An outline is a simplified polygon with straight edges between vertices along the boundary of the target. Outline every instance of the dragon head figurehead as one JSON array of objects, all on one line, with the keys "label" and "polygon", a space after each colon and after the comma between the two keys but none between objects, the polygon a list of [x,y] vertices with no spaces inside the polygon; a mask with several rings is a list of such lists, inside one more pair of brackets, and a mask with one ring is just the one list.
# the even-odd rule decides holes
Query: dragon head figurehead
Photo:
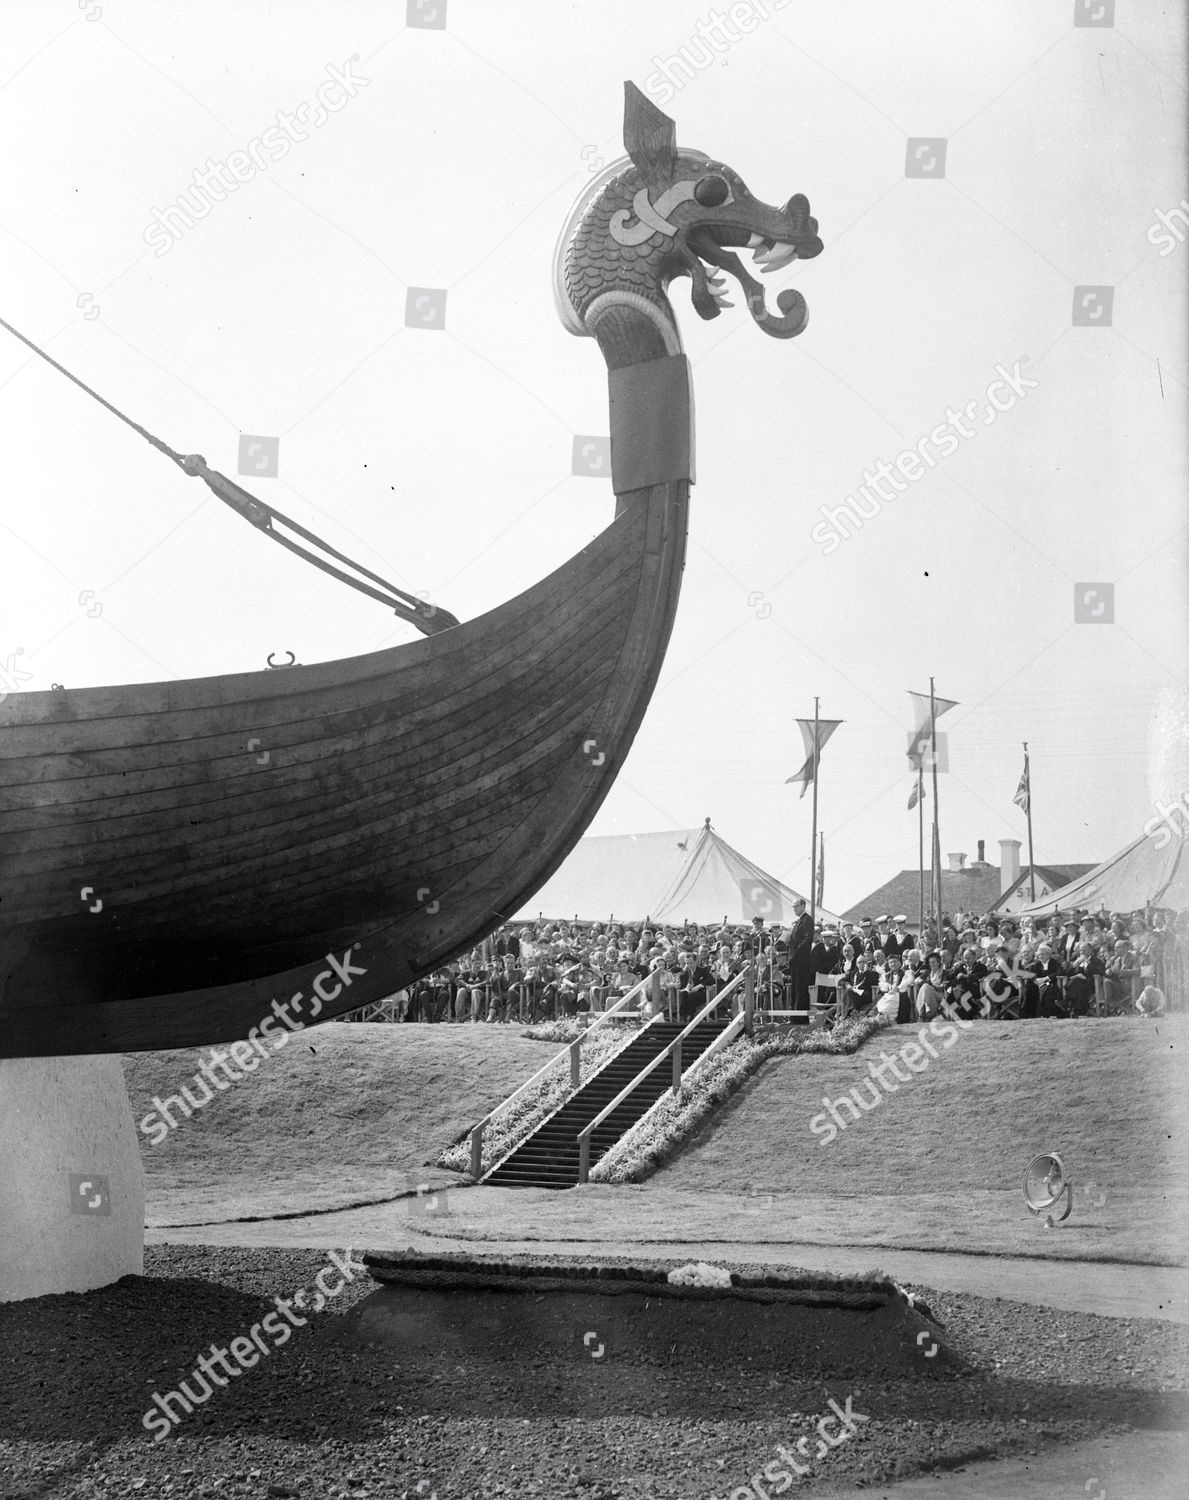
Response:
[{"label": "dragon head figurehead", "polygon": [[734,169],[697,151],[677,148],[675,123],[630,82],[626,84],[624,139],[628,155],[611,164],[580,198],[560,238],[555,259],[555,297],[564,325],[576,334],[594,334],[612,365],[681,351],[680,337],[666,290],[675,277],[690,276],[694,308],[703,319],[713,319],[729,305],[720,271],[728,272],[741,284],[751,316],[765,332],[780,339],[795,336],[806,326],[808,311],[802,294],[789,288],[778,295],[776,315],[767,308],[763,284],[751,275],[732,247],[748,247],[764,273],[818,255],[823,248],[805,196],[796,193],[779,209],[755,199]]}]

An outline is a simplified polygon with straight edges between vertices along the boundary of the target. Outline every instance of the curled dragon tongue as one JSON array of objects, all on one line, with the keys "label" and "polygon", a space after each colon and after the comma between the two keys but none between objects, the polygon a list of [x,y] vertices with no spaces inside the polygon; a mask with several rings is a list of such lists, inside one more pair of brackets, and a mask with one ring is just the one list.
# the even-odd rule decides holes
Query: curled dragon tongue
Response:
[{"label": "curled dragon tongue", "polygon": [[675,124],[631,82],[625,84],[624,140],[628,155],[611,164],[581,196],[560,239],[555,260],[555,295],[562,322],[575,334],[594,334],[604,346],[613,341],[607,327],[628,313],[654,323],[658,353],[678,353],[682,345],[666,291],[677,277],[690,277],[692,305],[701,317],[710,320],[732,305],[723,272],[737,280],[753,319],[765,333],[782,339],[797,335],[807,324],[808,309],[801,293],[789,288],[778,293],[776,313],[767,306],[764,284],[751,274],[736,250],[748,251],[762,275],[818,255],[823,247],[806,197],[798,192],[779,208],[755,199],[735,169],[696,150],[677,148]]}]

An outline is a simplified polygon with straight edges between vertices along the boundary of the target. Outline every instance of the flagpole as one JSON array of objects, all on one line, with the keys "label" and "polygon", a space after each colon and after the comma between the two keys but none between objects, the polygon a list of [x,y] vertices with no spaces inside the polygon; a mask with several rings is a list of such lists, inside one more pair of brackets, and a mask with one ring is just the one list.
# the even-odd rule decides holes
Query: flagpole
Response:
[{"label": "flagpole", "polygon": [[813,773],[813,794],[811,848],[810,911],[811,923],[815,921],[816,911],[816,864],[818,801],[818,784],[820,767],[819,710],[820,699],[815,696],[815,704],[812,773]]},{"label": "flagpole", "polygon": [[1030,893],[1030,903],[1034,903],[1036,899],[1035,884],[1035,871],[1033,849],[1033,836],[1031,812],[1031,787],[1029,755],[1027,742],[1023,742],[1025,758],[1025,774],[1027,790],[1026,808],[1029,858]]},{"label": "flagpole", "polygon": [[936,714],[934,692],[934,678],[930,676],[930,710],[933,804],[933,853],[932,858],[936,898],[935,918],[936,922],[935,938],[939,947],[941,942],[942,882],[941,883],[937,755],[937,743]]},{"label": "flagpole", "polygon": [[924,936],[925,888],[924,875],[924,826],[923,803],[923,759],[918,764],[918,785],[917,789],[919,836],[919,919],[918,926],[919,940],[923,942]]}]

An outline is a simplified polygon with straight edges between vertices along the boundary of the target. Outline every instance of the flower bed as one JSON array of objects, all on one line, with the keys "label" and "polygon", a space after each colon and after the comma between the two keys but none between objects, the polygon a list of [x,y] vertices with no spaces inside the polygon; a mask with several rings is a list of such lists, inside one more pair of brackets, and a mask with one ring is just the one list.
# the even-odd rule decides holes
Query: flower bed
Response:
[{"label": "flower bed", "polygon": [[708,1061],[678,1093],[667,1092],[654,1108],[616,1143],[591,1169],[590,1181],[617,1184],[641,1181],[674,1156],[679,1148],[708,1116],[729,1099],[768,1058],[806,1053],[851,1054],[872,1035],[892,1024],[878,1015],[857,1015],[840,1022],[833,1030],[798,1032],[774,1030],[756,1038],[743,1037]]},{"label": "flower bed", "polygon": [[[484,1131],[480,1169],[484,1174],[570,1096],[570,1057],[565,1053],[557,1055],[548,1071],[509,1108],[488,1124]],[[617,1052],[627,1045],[638,1033],[638,1025],[619,1022],[615,1018],[592,1031],[568,1019],[551,1023],[528,1033],[533,1038],[567,1043],[585,1034],[580,1051],[579,1087],[583,1084]],[[444,1169],[470,1173],[470,1145],[469,1131],[439,1154],[435,1164]]]},{"label": "flower bed", "polygon": [[622,1259],[611,1262],[519,1254],[510,1257],[466,1251],[425,1253],[412,1250],[364,1253],[363,1261],[373,1279],[380,1283],[440,1291],[584,1292],[608,1295],[642,1293],[651,1298],[700,1299],[727,1297],[739,1302],[799,1304],[870,1311],[893,1304],[943,1326],[923,1303],[881,1271],[840,1274],[789,1267],[723,1266],[710,1264]]},{"label": "flower bed", "polygon": [[[566,1044],[587,1033],[597,1015],[580,1021],[577,1017],[566,1017],[533,1026],[522,1034],[529,1039]],[[625,1015],[616,1015],[601,1023],[595,1031],[596,1037],[608,1031],[617,1030],[622,1037],[625,1028],[639,1030],[641,1022],[638,1015],[633,1013]]]}]

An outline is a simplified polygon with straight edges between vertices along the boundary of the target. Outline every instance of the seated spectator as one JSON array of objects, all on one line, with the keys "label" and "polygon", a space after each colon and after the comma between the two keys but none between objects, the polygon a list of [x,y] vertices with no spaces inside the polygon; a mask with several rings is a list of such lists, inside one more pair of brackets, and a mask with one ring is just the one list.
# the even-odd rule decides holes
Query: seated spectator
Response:
[{"label": "seated spectator", "polygon": [[1106,964],[1105,995],[1110,1012],[1116,1014],[1132,1005],[1133,981],[1139,977],[1139,965],[1128,936],[1119,936],[1114,939],[1112,953]]},{"label": "seated spectator", "polygon": [[[924,976],[924,954],[920,948],[910,948],[902,957],[900,963],[901,971],[897,987],[900,999],[897,1017],[898,1024],[910,1024],[915,1018],[915,1006],[917,990]],[[889,966],[894,960],[888,959]]]},{"label": "seated spectator", "polygon": [[613,973],[610,977],[609,986],[609,1004],[613,1005],[629,993],[639,981],[637,976],[627,958],[620,958],[617,962]]},{"label": "seated spectator", "polygon": [[1063,990],[1064,967],[1057,958],[1050,943],[1044,942],[1037,948],[1033,972],[1036,976],[1039,989],[1039,1015],[1043,1017],[1065,1017],[1069,1015]]},{"label": "seated spectator", "polygon": [[995,958],[983,983],[983,992],[991,1002],[991,1015],[993,1019],[1017,1019],[1023,998],[1022,991],[1023,987],[1011,949],[1006,942],[1001,942],[996,949]]},{"label": "seated spectator", "polygon": [[479,1019],[483,1004],[483,984],[485,977],[484,963],[479,950],[474,950],[460,963],[452,966],[455,984],[453,1020],[456,1024]]},{"label": "seated spectator", "polygon": [[986,1014],[989,1007],[983,995],[982,983],[989,971],[978,947],[971,943],[963,951],[959,962],[950,969],[946,976],[946,996],[953,1011],[959,1018],[967,1019]]},{"label": "seated spectator", "polygon": [[927,968],[924,972],[917,988],[914,1000],[916,1019],[922,1021],[930,1021],[939,1013],[944,995],[943,959],[941,952],[935,951],[928,956]]},{"label": "seated spectator", "polygon": [[1040,993],[1039,979],[1041,971],[1035,951],[1031,945],[1025,941],[1021,945],[1016,956],[1016,972],[1019,978],[1021,998],[1020,1017],[1030,1019],[1035,1018],[1039,1015]]},{"label": "seated spectator", "polygon": [[678,994],[681,1020],[690,1021],[697,1015],[706,1003],[710,991],[714,983],[713,975],[706,967],[697,963],[695,954],[688,951],[681,955],[682,966],[678,983]]},{"label": "seated spectator", "polygon": [[879,998],[875,1004],[879,1013],[898,1021],[902,1000],[900,987],[902,976],[900,958],[891,956],[881,965],[873,965],[879,975]]},{"label": "seated spectator", "polygon": [[874,1005],[879,992],[880,977],[865,954],[856,958],[852,973],[844,979],[839,991],[838,1018],[842,1020],[847,1014],[868,1012]]},{"label": "seated spectator", "polygon": [[1095,978],[1103,975],[1105,971],[1100,956],[1089,941],[1084,941],[1079,944],[1073,962],[1068,966],[1065,990],[1066,1003],[1071,1015],[1076,1018],[1086,1015],[1094,1001],[1096,991]]}]

